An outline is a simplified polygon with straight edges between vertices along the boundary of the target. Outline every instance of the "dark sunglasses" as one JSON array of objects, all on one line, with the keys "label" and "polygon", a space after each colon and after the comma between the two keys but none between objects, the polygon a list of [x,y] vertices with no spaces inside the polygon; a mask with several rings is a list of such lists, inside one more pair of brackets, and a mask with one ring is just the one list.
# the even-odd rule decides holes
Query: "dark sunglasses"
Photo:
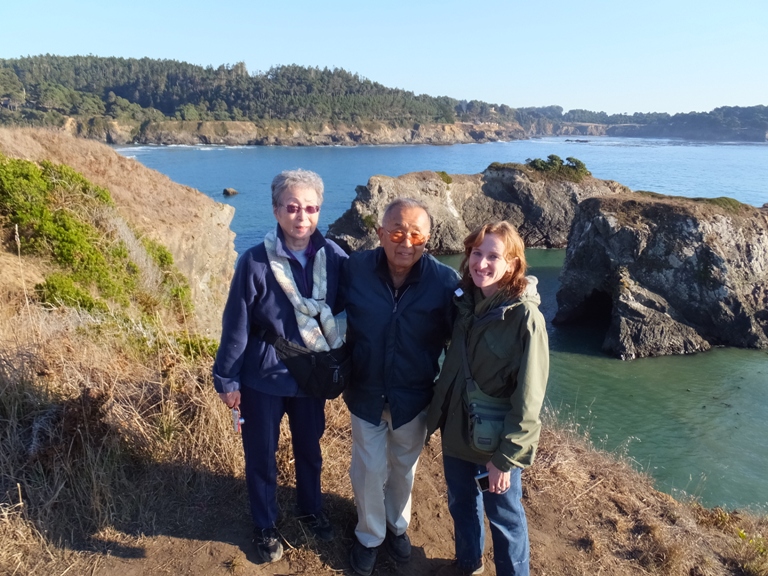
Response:
[{"label": "dark sunglasses", "polygon": [[289,204],[287,205],[281,205],[286,209],[287,213],[291,214],[295,214],[303,210],[305,212],[308,214],[315,214],[319,212],[321,207],[318,205],[314,206],[310,205],[302,207],[295,204]]},{"label": "dark sunglasses", "polygon": [[404,241],[407,236],[413,246],[419,246],[424,244],[428,240],[428,235],[424,235],[418,231],[406,232],[402,230],[395,230],[391,231],[385,229],[389,236],[390,241],[398,244]]}]

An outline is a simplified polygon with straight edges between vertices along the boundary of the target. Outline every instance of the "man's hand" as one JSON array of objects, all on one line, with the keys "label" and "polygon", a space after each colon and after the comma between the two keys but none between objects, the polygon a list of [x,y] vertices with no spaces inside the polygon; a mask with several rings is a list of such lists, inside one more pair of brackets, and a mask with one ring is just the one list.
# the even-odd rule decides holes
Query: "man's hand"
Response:
[{"label": "man's hand", "polygon": [[220,399],[226,404],[228,408],[239,408],[241,397],[240,391],[235,391],[233,392],[223,393],[219,393]]}]

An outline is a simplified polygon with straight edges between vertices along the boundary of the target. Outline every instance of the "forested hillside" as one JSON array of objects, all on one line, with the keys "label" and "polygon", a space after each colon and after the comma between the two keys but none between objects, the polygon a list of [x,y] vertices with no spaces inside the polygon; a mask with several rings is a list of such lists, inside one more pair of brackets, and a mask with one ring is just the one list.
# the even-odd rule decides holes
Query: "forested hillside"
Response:
[{"label": "forested hillside", "polygon": [[[89,56],[66,57],[46,55],[0,61],[0,96],[5,102],[2,118],[4,122],[55,123],[67,115],[125,117],[137,120],[158,120],[164,117],[182,120],[254,120],[268,119],[342,121],[380,120],[398,122],[454,122],[458,114],[468,120],[490,115],[492,106],[479,102],[462,102],[448,97],[417,96],[408,91],[389,88],[341,69],[309,68],[294,65],[275,67],[265,72],[250,74],[243,63],[214,67],[203,67],[171,60],[104,58]],[[513,110],[502,106],[495,114],[512,119]]]},{"label": "forested hillside", "polygon": [[[171,60],[42,55],[0,60],[0,125],[63,126],[73,117],[79,134],[97,138],[111,122],[130,127],[133,139],[150,124],[169,121],[245,121],[261,124],[279,121],[360,127],[370,121],[394,127],[464,123],[494,123],[519,126],[527,135],[572,134],[678,137],[711,140],[726,139],[763,141],[768,130],[768,106],[720,107],[710,112],[612,114],[579,109],[564,112],[561,106],[514,108],[507,105],[415,94],[406,90],[387,87],[343,69],[314,68],[291,65],[274,67],[265,72],[249,73],[244,63],[205,67]],[[592,130],[574,130],[573,125],[594,125]]]}]

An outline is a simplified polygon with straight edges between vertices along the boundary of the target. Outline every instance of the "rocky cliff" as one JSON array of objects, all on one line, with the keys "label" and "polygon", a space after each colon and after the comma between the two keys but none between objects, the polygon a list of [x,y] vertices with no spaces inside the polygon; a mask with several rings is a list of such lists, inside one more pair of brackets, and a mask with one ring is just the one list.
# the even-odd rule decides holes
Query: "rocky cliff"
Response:
[{"label": "rocky cliff", "polygon": [[449,175],[444,173],[426,172],[411,173],[394,178],[383,176],[372,176],[366,186],[357,186],[357,195],[349,210],[329,227],[328,235],[348,250],[368,249],[379,245],[375,231],[385,207],[393,198],[406,197],[419,199],[426,203],[434,220],[431,238],[428,245],[430,251],[439,255],[463,252],[462,241],[472,229],[490,220],[508,220],[518,228],[527,246],[552,248],[565,246],[576,205],[586,198],[608,196],[630,190],[615,182],[596,179],[588,176],[578,183],[547,177],[524,165],[512,164],[508,165],[493,165],[480,174],[468,175]]},{"label": "rocky cliff", "polygon": [[122,125],[114,121],[93,126],[72,121],[65,125],[65,131],[112,144],[138,143],[142,144],[221,145],[274,145],[297,146],[330,145],[454,144],[459,143],[477,143],[520,139],[526,136],[520,125],[515,123],[506,124],[492,123],[416,124],[405,126],[396,126],[389,123],[370,121],[358,125],[307,123],[284,121],[265,121],[257,123],[245,121],[169,121],[153,122],[143,126]]},{"label": "rocky cliff", "polygon": [[236,256],[234,249],[234,235],[229,227],[234,211],[230,206],[217,203],[198,191],[175,183],[165,176],[117,153],[103,144],[74,137],[60,131],[25,129],[0,129],[0,152],[7,156],[35,161],[48,160],[55,163],[66,164],[83,174],[90,181],[109,190],[119,212],[131,229],[166,246],[173,255],[175,265],[188,279],[195,308],[195,316],[191,321],[195,330],[216,339],[220,331],[221,315],[226,298]]},{"label": "rocky cliff", "polygon": [[655,138],[673,138],[698,141],[723,142],[765,142],[768,138],[768,133],[765,128],[727,128],[719,125],[711,126],[696,124],[654,124],[645,125],[627,124],[606,126],[603,134],[614,137]]},{"label": "rocky cliff", "polygon": [[697,200],[669,197],[648,193],[636,193],[632,195],[589,199],[579,205],[569,237],[567,253],[561,276],[556,323],[605,320],[608,328],[603,348],[621,359],[697,352],[719,345],[753,348],[768,348],[768,210],[751,207],[730,199]]}]

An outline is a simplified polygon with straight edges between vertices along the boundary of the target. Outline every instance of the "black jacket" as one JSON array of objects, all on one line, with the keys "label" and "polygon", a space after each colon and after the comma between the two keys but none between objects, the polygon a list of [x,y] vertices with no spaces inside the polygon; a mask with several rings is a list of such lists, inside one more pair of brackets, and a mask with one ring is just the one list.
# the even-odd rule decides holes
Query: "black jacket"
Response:
[{"label": "black jacket", "polygon": [[389,402],[393,429],[409,422],[427,407],[432,397],[434,382],[439,370],[438,360],[450,337],[453,317],[452,295],[458,284],[458,275],[454,270],[426,254],[415,264],[404,285],[396,293],[390,282],[383,248],[351,254],[344,264],[343,281],[347,322],[347,341],[353,352],[353,376],[343,396],[351,412],[356,416],[373,424],[379,424],[385,402]]}]

